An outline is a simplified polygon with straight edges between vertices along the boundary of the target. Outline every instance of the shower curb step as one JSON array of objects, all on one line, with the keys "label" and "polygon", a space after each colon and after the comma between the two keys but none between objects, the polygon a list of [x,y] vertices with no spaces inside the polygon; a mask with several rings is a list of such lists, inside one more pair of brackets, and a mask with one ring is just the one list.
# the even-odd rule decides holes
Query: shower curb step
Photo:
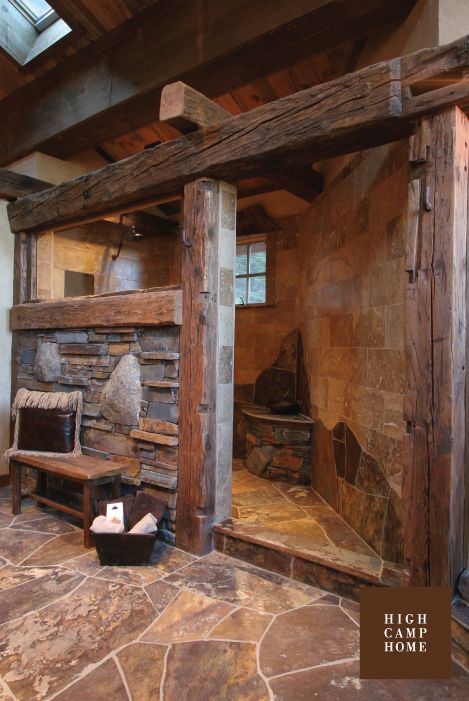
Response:
[{"label": "shower curb step", "polygon": [[372,586],[388,586],[399,587],[408,585],[408,574],[403,570],[396,569],[389,563],[384,562],[380,572],[370,572],[322,555],[309,552],[279,543],[267,542],[255,534],[236,531],[231,518],[213,526],[215,549],[227,555],[240,559],[267,570],[333,593],[348,598],[359,600],[361,588]]}]

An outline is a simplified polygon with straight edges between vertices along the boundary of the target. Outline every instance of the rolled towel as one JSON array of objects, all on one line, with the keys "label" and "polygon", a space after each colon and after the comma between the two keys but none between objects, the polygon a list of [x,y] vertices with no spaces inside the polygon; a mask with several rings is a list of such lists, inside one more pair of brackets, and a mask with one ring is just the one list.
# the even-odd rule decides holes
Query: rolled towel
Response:
[{"label": "rolled towel", "polygon": [[157,532],[157,519],[151,513],[147,513],[142,519],[139,520],[129,532],[129,534],[151,534]]},{"label": "rolled towel", "polygon": [[122,533],[124,530],[124,525],[122,522],[118,523],[114,523],[106,518],[105,516],[97,516],[94,520],[90,528],[91,531],[95,533]]}]

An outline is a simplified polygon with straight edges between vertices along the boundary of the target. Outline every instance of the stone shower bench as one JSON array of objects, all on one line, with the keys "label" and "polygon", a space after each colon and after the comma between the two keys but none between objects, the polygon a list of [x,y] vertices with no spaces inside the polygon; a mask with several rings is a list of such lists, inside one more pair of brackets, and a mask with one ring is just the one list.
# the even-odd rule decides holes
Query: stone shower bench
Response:
[{"label": "stone shower bench", "polygon": [[91,545],[90,527],[94,512],[94,505],[95,489],[98,485],[111,484],[112,492],[112,498],[119,498],[121,488],[121,476],[126,470],[126,465],[84,455],[69,457],[50,457],[20,453],[10,460],[10,470],[12,486],[12,511],[13,515],[21,514],[21,470],[23,466],[29,467],[38,471],[39,475],[51,475],[75,482],[82,487],[83,503],[83,510],[80,511],[41,494],[33,492],[28,495],[38,502],[77,517],[83,521],[84,539],[84,546],[88,549]]}]

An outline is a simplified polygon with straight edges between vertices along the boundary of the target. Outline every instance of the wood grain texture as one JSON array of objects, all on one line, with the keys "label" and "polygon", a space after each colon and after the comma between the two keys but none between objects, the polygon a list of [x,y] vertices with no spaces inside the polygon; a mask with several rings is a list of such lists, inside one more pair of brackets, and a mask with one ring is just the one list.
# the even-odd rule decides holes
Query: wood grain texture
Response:
[{"label": "wood grain texture", "polygon": [[64,228],[78,222],[98,218],[101,214],[134,209],[139,205],[180,193],[184,184],[199,177],[227,178],[232,181],[256,175],[280,164],[286,169],[292,165],[307,164],[322,158],[352,151],[401,136],[409,131],[409,123],[401,122],[400,61],[394,60],[364,69],[344,78],[294,94],[230,119],[217,126],[209,127],[147,150],[130,158],[28,198],[10,204],[8,209],[12,231],[39,231]]},{"label": "wood grain texture", "polygon": [[[184,184],[201,177],[237,180],[256,176],[280,165],[285,169],[392,141],[409,135],[413,130],[413,120],[420,110],[412,111],[412,95],[407,101],[403,112],[403,81],[415,78],[414,63],[432,66],[434,71],[442,70],[437,57],[453,57],[444,65],[462,65],[462,55],[468,67],[467,42],[465,38],[447,47],[443,47],[374,65],[333,81],[299,92],[230,119],[216,126],[206,128],[147,150],[121,162],[106,167],[41,193],[10,203],[8,210],[13,231],[41,231],[67,228],[79,222],[95,219],[105,214],[131,210],[141,205],[164,200],[181,193]],[[436,111],[458,99],[451,93],[441,98],[439,91],[435,91],[436,97],[425,105],[426,112]],[[426,56],[426,63],[418,58],[421,53]]]},{"label": "wood grain texture", "polygon": [[[206,127],[220,124],[233,116],[232,114],[199,92],[179,80],[177,83],[166,85],[162,92],[159,117],[162,122],[167,122],[184,134]],[[311,167],[305,166],[300,169],[293,170],[284,165],[281,169],[273,167],[266,171],[264,175],[273,185],[277,189],[283,189],[309,202],[313,201],[322,191],[324,185],[322,175]]]},{"label": "wood grain texture", "polygon": [[160,289],[162,290],[133,292],[126,294],[114,294],[61,300],[30,304],[18,304],[11,309],[11,327],[13,331],[32,329],[76,328],[93,326],[102,327],[124,326],[131,319],[134,326],[181,325],[182,294],[179,289]]},{"label": "wood grain texture", "polygon": [[0,199],[4,199],[11,201],[50,188],[51,184],[47,182],[28,176],[17,173],[4,168],[0,168]]},{"label": "wood grain texture", "polygon": [[184,239],[192,244],[183,248],[182,269],[183,301],[183,319],[180,342],[180,390],[179,395],[181,420],[179,434],[179,476],[176,533],[177,546],[192,552],[202,554],[212,549],[212,526],[215,509],[216,454],[216,372],[217,316],[216,299],[218,287],[217,270],[217,246],[215,232],[218,223],[219,199],[219,184],[209,179],[200,179],[186,186],[184,196],[183,219]]},{"label": "wood grain texture", "polygon": [[[403,19],[415,4],[415,0],[316,0],[258,0],[254,3],[238,0],[222,3],[217,0],[190,0],[159,3],[138,22],[133,18],[130,31],[124,25],[116,26],[122,18],[118,17],[106,26],[97,20],[102,3],[93,2],[93,12],[70,9],[71,3],[62,0],[75,25],[86,34],[85,48],[52,72],[12,95],[0,108],[0,120],[2,124],[1,163],[8,163],[33,150],[40,150],[64,158],[154,121],[162,88],[169,82],[182,79],[212,98],[281,69],[305,57],[337,46],[348,40],[367,35],[373,30]],[[97,39],[96,45],[86,46],[91,31]],[[109,15],[116,15],[125,2],[120,0]],[[15,130],[21,120],[22,138],[16,139]],[[88,100],[82,98],[82,85],[87,85]],[[99,39],[104,29],[112,29],[109,35]]]},{"label": "wood grain texture", "polygon": [[456,107],[422,121],[417,136],[419,156],[414,162],[426,193],[421,205],[418,225],[415,221],[415,190],[410,187],[409,249],[414,247],[416,226],[418,230],[418,241],[415,270],[407,288],[406,303],[406,385],[404,401],[405,418],[409,426],[404,453],[404,482],[403,489],[406,555],[413,585],[453,586],[465,563],[463,541],[464,524],[465,422],[466,304],[466,269],[469,123],[464,113]]}]

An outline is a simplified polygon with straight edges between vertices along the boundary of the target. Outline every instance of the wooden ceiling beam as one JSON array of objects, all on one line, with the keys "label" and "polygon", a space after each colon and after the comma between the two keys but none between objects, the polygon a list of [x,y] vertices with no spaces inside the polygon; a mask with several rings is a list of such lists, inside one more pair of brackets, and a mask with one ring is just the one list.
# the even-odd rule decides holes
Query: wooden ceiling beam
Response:
[{"label": "wooden ceiling beam", "polygon": [[[373,30],[404,19],[417,0],[298,0],[294,3],[283,0],[230,0],[229,4],[216,0],[189,0],[183,1],[157,4],[154,13],[126,34],[120,31],[120,40],[110,46],[103,40],[104,49],[99,52],[92,46],[65,62],[54,72],[42,77],[0,102],[0,121],[2,128],[0,164],[7,164],[35,150],[65,158],[154,121],[162,88],[169,82],[182,79],[210,97],[220,95],[285,67],[315,53],[320,53],[351,39],[367,35]],[[16,128],[21,122],[21,136]]]},{"label": "wooden ceiling beam", "polygon": [[[234,181],[255,176],[271,168],[296,166],[361,150],[403,138],[411,134],[417,117],[455,104],[469,109],[469,83],[463,77],[469,66],[469,38],[465,37],[449,45],[421,51],[402,58],[379,63],[335,80],[286,97],[230,119],[217,126],[209,127],[168,142],[48,190],[11,203],[8,207],[12,231],[37,232],[49,229],[70,227],[78,222],[99,218],[106,213],[132,210],[173,195],[180,195],[184,184],[199,177],[209,177]],[[413,95],[421,80],[436,79],[437,90]]]},{"label": "wooden ceiling beam", "polygon": [[[159,120],[170,124],[184,134],[206,127],[220,124],[235,116],[202,94],[181,81],[177,81],[164,87],[161,97]],[[306,201],[311,202],[322,192],[324,185],[322,175],[311,167],[306,166],[295,170],[282,166],[282,168],[273,168],[262,174],[264,178],[272,183],[275,189],[283,189]]]},{"label": "wooden ceiling beam", "polygon": [[4,168],[0,168],[0,199],[11,201],[24,197],[28,195],[42,191],[51,187],[50,183],[28,176],[20,174]]}]

